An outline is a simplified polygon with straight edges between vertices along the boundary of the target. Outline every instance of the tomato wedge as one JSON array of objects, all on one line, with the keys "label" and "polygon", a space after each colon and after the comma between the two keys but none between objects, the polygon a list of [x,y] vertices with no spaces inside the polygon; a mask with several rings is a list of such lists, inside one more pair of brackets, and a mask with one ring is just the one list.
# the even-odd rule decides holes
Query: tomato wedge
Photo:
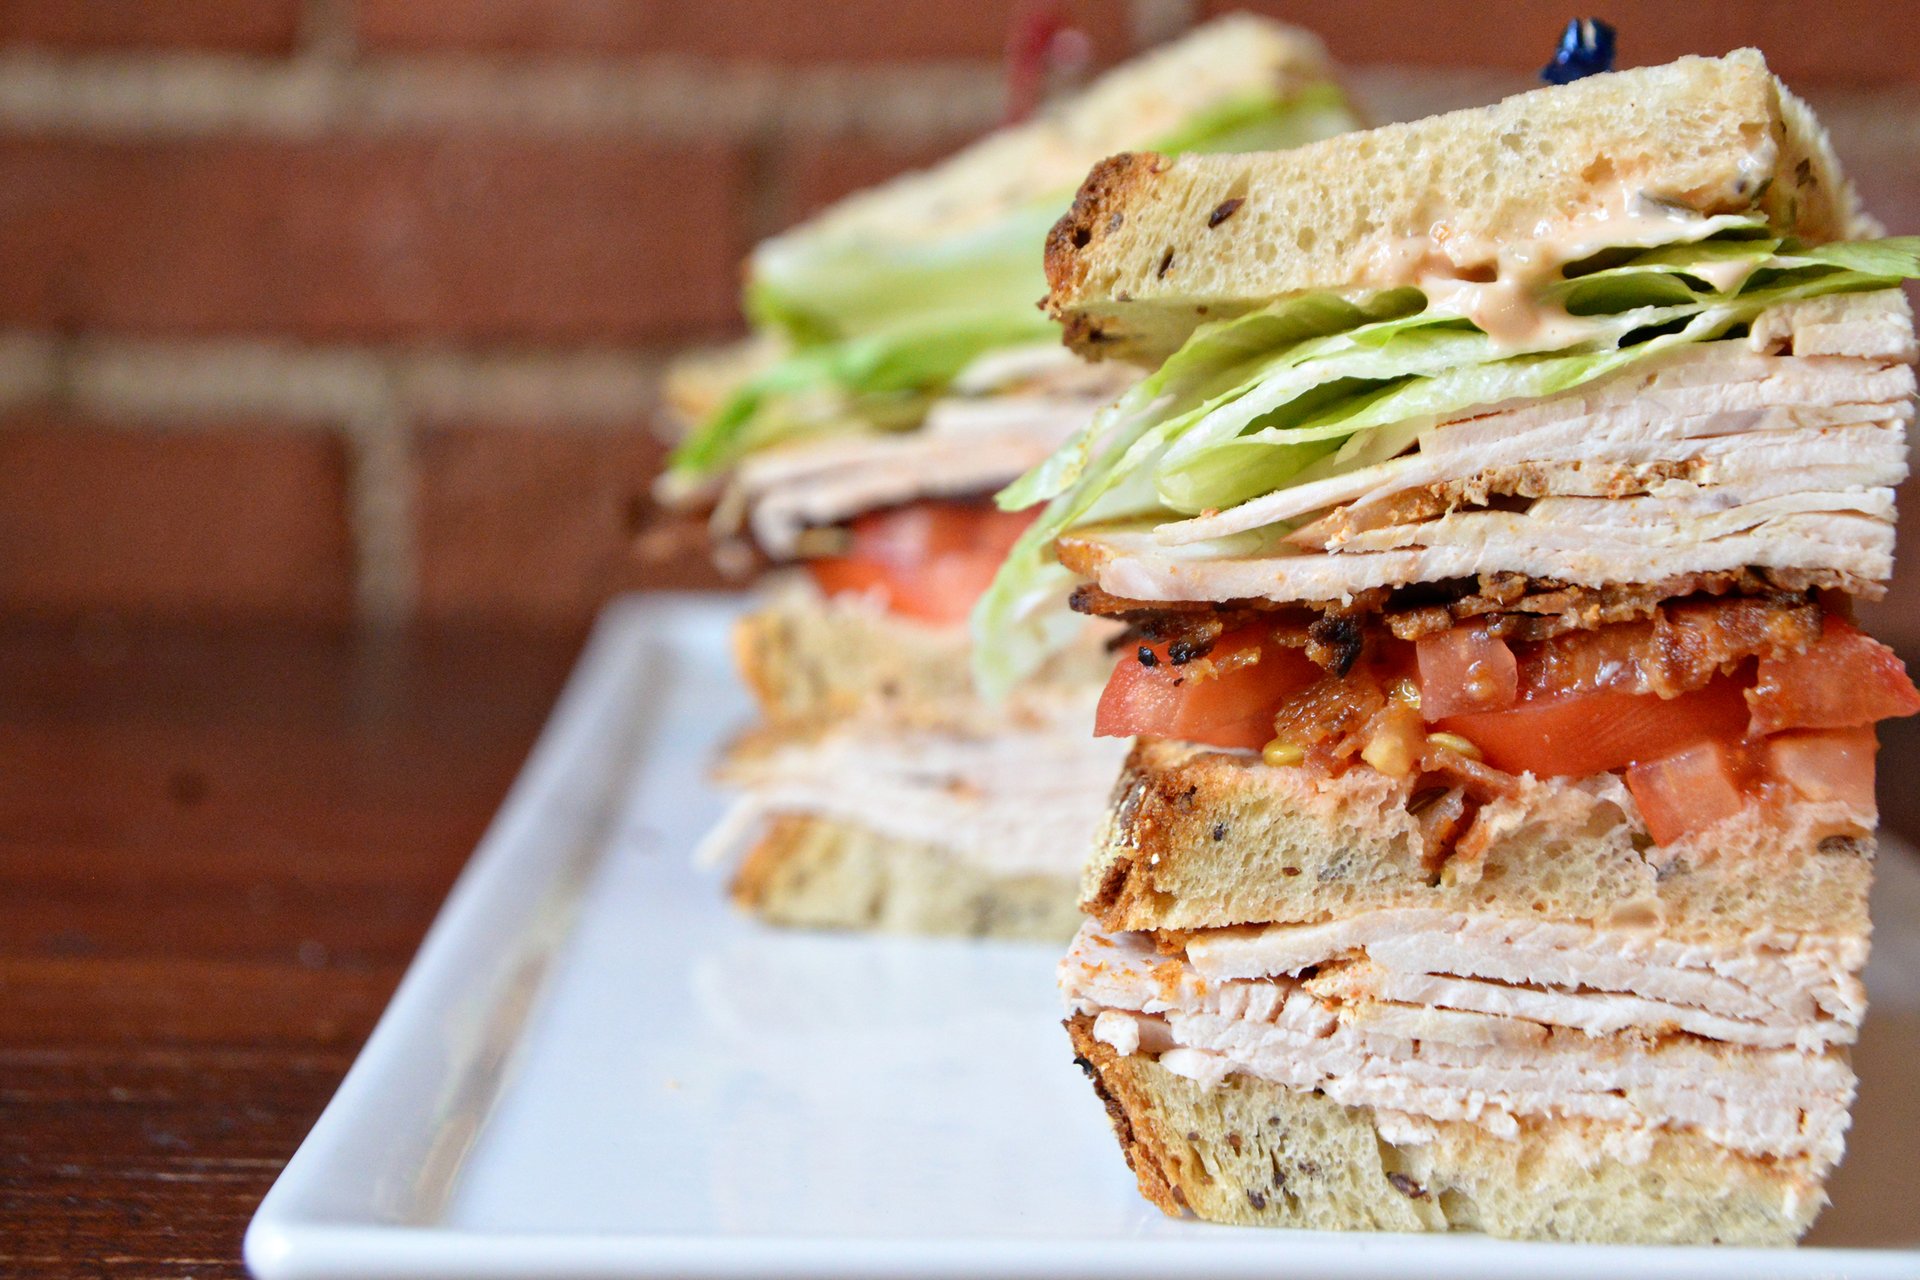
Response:
[{"label": "tomato wedge", "polygon": [[1813,802],[1837,802],[1871,814],[1875,809],[1875,757],[1878,744],[1871,726],[1846,729],[1782,733],[1757,742],[1706,741],[1659,760],[1637,764],[1625,771],[1626,783],[1655,842],[1664,845],[1731,817],[1748,803],[1761,779],[1786,785],[1802,799]]},{"label": "tomato wedge", "polygon": [[1503,640],[1490,634],[1485,628],[1457,627],[1421,638],[1415,643],[1423,719],[1432,721],[1463,713],[1501,710],[1514,704],[1518,691],[1518,665],[1514,653]]},{"label": "tomato wedge", "polygon": [[1829,614],[1823,619],[1821,637],[1802,653],[1764,659],[1759,662],[1757,683],[1747,695],[1751,710],[1751,732],[1760,735],[1787,729],[1839,729],[1856,727],[1920,712],[1920,696],[1898,655],[1842,618]]},{"label": "tomato wedge", "polygon": [[1664,845],[1737,814],[1747,803],[1755,769],[1748,751],[1738,742],[1706,741],[1655,761],[1637,763],[1626,771],[1625,782],[1655,843]]},{"label": "tomato wedge", "polygon": [[1034,517],[1032,512],[1005,513],[988,504],[936,500],[858,517],[850,524],[851,544],[846,554],[809,561],[807,567],[819,588],[828,595],[875,593],[891,612],[941,625],[961,623],[989,585],[1008,551]]},{"label": "tomato wedge", "polygon": [[1531,772],[1541,777],[1587,776],[1669,756],[1685,748],[1711,740],[1737,741],[1744,736],[1749,715],[1740,687],[1734,680],[1722,676],[1700,689],[1667,700],[1648,694],[1604,690],[1590,694],[1525,700],[1504,711],[1473,713],[1448,717],[1438,722],[1441,729],[1463,736],[1480,748],[1490,765],[1512,773]]},{"label": "tomato wedge", "polygon": [[1812,802],[1838,801],[1868,812],[1875,811],[1875,757],[1878,747],[1875,732],[1871,727],[1788,733],[1766,739],[1765,756],[1768,773]]},{"label": "tomato wedge", "polygon": [[1152,663],[1142,662],[1137,652],[1120,658],[1099,702],[1095,727],[1096,736],[1172,738],[1209,746],[1258,749],[1274,737],[1273,716],[1284,699],[1320,678],[1325,673],[1299,651],[1274,642],[1265,629],[1254,625],[1223,635],[1205,658],[1176,668],[1168,659],[1166,644],[1141,647],[1152,655]]}]

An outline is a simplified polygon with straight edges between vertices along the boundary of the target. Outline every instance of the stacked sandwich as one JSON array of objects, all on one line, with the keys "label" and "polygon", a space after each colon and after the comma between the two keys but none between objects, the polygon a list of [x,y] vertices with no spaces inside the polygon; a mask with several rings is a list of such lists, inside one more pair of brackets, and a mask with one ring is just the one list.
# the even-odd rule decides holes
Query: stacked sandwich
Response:
[{"label": "stacked sandwich", "polygon": [[721,773],[743,796],[708,848],[714,857],[739,856],[734,898],[770,920],[791,924],[1066,938],[1076,925],[1074,880],[1123,750],[1081,732],[1110,661],[1087,627],[1005,704],[989,709],[970,687],[965,616],[1027,521],[995,510],[988,495],[1047,455],[1136,375],[1074,360],[1040,309],[1044,236],[1092,162],[1127,145],[1156,145],[1181,151],[1292,146],[1351,126],[1319,45],[1309,36],[1256,18],[1228,18],[1115,72],[1030,123],[999,132],[940,165],[848,200],[812,222],[759,246],[748,267],[747,304],[758,332],[746,349],[683,366],[671,382],[680,410],[697,419],[663,482],[671,497],[712,502],[715,540],[760,562],[804,564],[778,581],[735,634],[737,659],[764,719],[730,750]]},{"label": "stacked sandwich", "polygon": [[976,613],[983,675],[1003,684],[1046,650],[1035,619],[1057,595],[1134,628],[1099,706],[1100,733],[1138,736],[1083,883],[1086,923],[1060,969],[1072,1034],[1145,1194],[1166,1211],[1237,1223],[1402,1230],[1466,1227],[1527,1239],[1791,1243],[1813,1220],[1849,1121],[1874,842],[1874,722],[1920,708],[1899,660],[1849,621],[1850,602],[1883,590],[1914,390],[1912,317],[1896,285],[1920,273],[1920,242],[1871,239],[1817,124],[1752,51],[1591,78],[1477,109],[1259,156],[1118,155],[1095,168],[1048,243],[1049,307],[1080,351],[1158,367],[1003,500],[1051,500]]}]

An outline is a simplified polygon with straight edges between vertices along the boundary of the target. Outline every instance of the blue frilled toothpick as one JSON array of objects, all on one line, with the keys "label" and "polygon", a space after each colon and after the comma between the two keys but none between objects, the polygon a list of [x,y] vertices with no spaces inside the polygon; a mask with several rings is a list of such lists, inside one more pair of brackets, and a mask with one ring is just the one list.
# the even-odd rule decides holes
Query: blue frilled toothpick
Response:
[{"label": "blue frilled toothpick", "polygon": [[1615,54],[1615,30],[1610,24],[1595,18],[1569,20],[1553,59],[1540,73],[1542,79],[1552,85],[1562,85],[1587,76],[1611,70]]}]

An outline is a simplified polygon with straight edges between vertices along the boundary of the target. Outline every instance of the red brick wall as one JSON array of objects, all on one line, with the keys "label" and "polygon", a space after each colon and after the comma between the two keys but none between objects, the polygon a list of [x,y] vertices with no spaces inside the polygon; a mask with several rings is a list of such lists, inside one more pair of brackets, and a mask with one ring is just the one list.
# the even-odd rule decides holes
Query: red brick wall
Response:
[{"label": "red brick wall", "polygon": [[[0,612],[486,619],[573,626],[612,590],[708,581],[696,564],[653,568],[634,552],[659,451],[646,422],[660,365],[677,347],[734,333],[738,257],[750,242],[860,186],[931,159],[992,124],[1001,110],[999,57],[1017,0],[958,5],[900,0],[109,0],[0,0],[0,430]],[[1611,6],[1628,63],[1755,42],[1820,106],[1869,198],[1895,230],[1920,231],[1920,50],[1877,3],[1622,3]],[[1270,2],[1252,6],[1318,27],[1382,119],[1477,102],[1526,86],[1569,11],[1537,0]],[[1077,0],[1069,6],[1105,65],[1224,6],[1210,0]],[[1911,607],[1884,610],[1881,625],[1920,642]],[[1906,593],[1920,601],[1920,556]]]}]

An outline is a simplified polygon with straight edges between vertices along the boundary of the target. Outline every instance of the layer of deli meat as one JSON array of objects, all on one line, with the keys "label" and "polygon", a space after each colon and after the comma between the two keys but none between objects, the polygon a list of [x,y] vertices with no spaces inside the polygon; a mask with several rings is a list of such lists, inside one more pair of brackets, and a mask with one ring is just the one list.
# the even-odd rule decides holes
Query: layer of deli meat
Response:
[{"label": "layer of deli meat", "polygon": [[[1203,967],[1222,969],[1219,950],[1163,953],[1148,934],[1108,934],[1089,922],[1061,965],[1061,985],[1073,1011],[1094,1015],[1096,1036],[1120,1052],[1152,1054],[1167,1069],[1212,1087],[1235,1073],[1320,1092],[1345,1105],[1373,1107],[1400,1140],[1418,1141],[1423,1122],[1465,1120],[1511,1136],[1521,1118],[1574,1118],[1607,1123],[1621,1146],[1607,1155],[1630,1160],[1657,1129],[1685,1129],[1749,1156],[1805,1161],[1822,1170],[1840,1158],[1855,1084],[1844,1050],[1829,1043],[1851,1037],[1859,999],[1848,968],[1860,939],[1782,939],[1730,954],[1681,953],[1603,931],[1515,930],[1495,921],[1425,920],[1411,934],[1433,948],[1415,962],[1386,942],[1406,921],[1362,917],[1314,937],[1294,935],[1286,961],[1323,950],[1327,957],[1298,971],[1250,978],[1207,977]],[[1540,967],[1542,975],[1495,981],[1470,974],[1502,964]],[[1681,1028],[1683,1018],[1744,1029],[1744,1043]],[[1545,976],[1572,970],[1607,986],[1559,985]],[[1503,962],[1485,960],[1491,939],[1508,954]]]},{"label": "layer of deli meat", "polygon": [[1060,558],[1110,594],[1139,601],[1336,600],[1377,588],[1503,573],[1597,587],[1753,567],[1837,575],[1866,595],[1890,575],[1894,530],[1893,489],[1906,477],[1906,429],[1912,417],[1914,339],[1909,308],[1896,290],[1789,303],[1759,317],[1746,337],[1689,347],[1556,397],[1483,409],[1425,430],[1414,451],[1362,470],[1284,489],[1227,510],[1154,526],[1080,530],[1060,540]]},{"label": "layer of deli meat", "polygon": [[842,523],[861,514],[929,498],[968,496],[995,491],[1039,463],[1138,376],[1123,366],[1078,364],[1062,349],[1048,348],[1032,358],[1016,352],[979,366],[956,389],[975,392],[936,400],[917,429],[897,433],[826,436],[753,453],[741,462],[718,516],[723,524],[743,522],[761,551],[776,561],[795,557],[807,530]]},{"label": "layer of deli meat", "polygon": [[1800,935],[1770,930],[1733,945],[1673,941],[1653,927],[1596,926],[1489,914],[1386,908],[1317,924],[1249,926],[1192,935],[1184,950],[1197,976],[1212,982],[1300,975],[1334,961],[1348,961],[1332,988],[1347,995],[1517,1017],[1601,1035],[1635,1029],[1657,1033],[1677,1031],[1753,1046],[1815,1048],[1854,1040],[1866,1003],[1858,975],[1866,957],[1867,939],[1858,935]]},{"label": "layer of deli meat", "polygon": [[1085,731],[1087,709],[1077,706],[1050,723],[975,733],[917,730],[858,721],[839,724],[815,736],[744,742],[731,751],[721,767],[722,780],[743,792],[703,856],[721,860],[753,839],[765,819],[776,814],[799,813],[847,821],[892,838],[936,846],[971,865],[1001,876],[1041,875],[1074,880],[1104,815],[1111,787],[1129,748],[1125,741],[1090,737]]}]

